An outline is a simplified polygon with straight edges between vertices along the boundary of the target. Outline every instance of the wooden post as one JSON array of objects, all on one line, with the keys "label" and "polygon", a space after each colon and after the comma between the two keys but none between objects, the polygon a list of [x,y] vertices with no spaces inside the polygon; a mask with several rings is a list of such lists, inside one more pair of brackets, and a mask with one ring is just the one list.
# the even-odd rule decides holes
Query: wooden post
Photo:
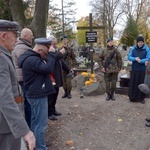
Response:
[{"label": "wooden post", "polygon": [[[91,74],[93,74],[93,43],[90,43],[90,53],[91,67]],[[92,13],[90,13],[89,16],[89,20],[90,32],[92,32]]]},{"label": "wooden post", "polygon": [[[89,16],[89,27],[81,26],[83,27],[77,27],[77,30],[84,29],[89,29],[91,33],[93,30],[94,29],[103,29],[106,27],[102,26],[92,26],[92,13],[90,13]],[[90,50],[91,67],[91,75],[93,72],[93,43],[90,43],[89,52]]]}]

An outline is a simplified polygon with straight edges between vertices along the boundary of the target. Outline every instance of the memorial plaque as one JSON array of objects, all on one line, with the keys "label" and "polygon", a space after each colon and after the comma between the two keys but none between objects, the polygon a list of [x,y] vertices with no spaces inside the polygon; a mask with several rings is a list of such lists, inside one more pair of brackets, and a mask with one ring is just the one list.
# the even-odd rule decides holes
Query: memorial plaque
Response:
[{"label": "memorial plaque", "polygon": [[94,31],[90,32],[86,32],[86,43],[96,43],[97,41],[97,31]]}]

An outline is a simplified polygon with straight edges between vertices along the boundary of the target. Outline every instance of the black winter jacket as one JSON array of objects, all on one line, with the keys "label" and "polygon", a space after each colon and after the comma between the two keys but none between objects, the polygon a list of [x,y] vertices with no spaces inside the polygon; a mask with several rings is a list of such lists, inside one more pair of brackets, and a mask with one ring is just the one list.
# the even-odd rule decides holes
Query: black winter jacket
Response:
[{"label": "black winter jacket", "polygon": [[[19,67],[22,68],[23,74],[23,78],[25,86],[25,92],[27,97],[30,98],[36,98],[46,96],[55,93],[55,90],[50,79],[49,74],[53,72],[54,69],[56,56],[55,57],[53,52],[49,52],[45,61],[43,60],[39,54],[32,50],[28,50],[23,54],[19,56],[18,63]],[[57,60],[60,56],[61,59],[63,56],[60,52],[57,56]]]}]

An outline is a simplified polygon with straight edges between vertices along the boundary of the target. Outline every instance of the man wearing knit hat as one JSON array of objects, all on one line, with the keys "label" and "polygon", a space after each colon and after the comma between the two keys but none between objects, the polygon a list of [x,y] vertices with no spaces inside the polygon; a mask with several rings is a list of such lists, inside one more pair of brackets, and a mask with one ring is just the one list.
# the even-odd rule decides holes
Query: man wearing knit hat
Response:
[{"label": "man wearing knit hat", "polygon": [[141,92],[138,87],[138,85],[144,83],[145,74],[146,68],[146,64],[145,64],[150,58],[150,53],[149,49],[144,43],[144,38],[142,36],[138,36],[136,42],[137,40],[137,45],[132,47],[129,53],[128,58],[131,62],[132,61],[131,73],[130,80],[129,90],[128,95],[131,102],[141,102],[143,105],[145,102],[145,93]]},{"label": "man wearing knit hat", "polygon": [[142,36],[138,36],[136,42],[137,40],[137,43],[141,41],[142,43],[143,41],[142,45],[144,42],[144,38]]}]

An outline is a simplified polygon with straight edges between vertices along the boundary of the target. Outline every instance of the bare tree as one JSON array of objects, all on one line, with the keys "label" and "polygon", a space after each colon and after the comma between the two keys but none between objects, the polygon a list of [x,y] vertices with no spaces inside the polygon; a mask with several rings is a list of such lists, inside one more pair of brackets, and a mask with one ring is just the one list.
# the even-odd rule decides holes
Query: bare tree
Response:
[{"label": "bare tree", "polygon": [[147,28],[148,30],[148,23],[147,23],[150,16],[150,0],[124,0],[121,4],[121,9],[122,7],[125,13],[127,18],[129,18],[131,16],[133,17],[139,28],[140,32],[142,32],[143,35],[147,34],[146,33]]},{"label": "bare tree", "polygon": [[124,12],[123,10],[119,9],[119,5],[121,0],[93,0],[95,1],[91,1],[90,4],[91,4],[93,8],[92,7],[92,12],[94,13],[93,17],[94,15],[100,22],[101,24],[102,22],[105,27],[105,33],[107,37],[113,37],[113,31],[118,19]]}]

